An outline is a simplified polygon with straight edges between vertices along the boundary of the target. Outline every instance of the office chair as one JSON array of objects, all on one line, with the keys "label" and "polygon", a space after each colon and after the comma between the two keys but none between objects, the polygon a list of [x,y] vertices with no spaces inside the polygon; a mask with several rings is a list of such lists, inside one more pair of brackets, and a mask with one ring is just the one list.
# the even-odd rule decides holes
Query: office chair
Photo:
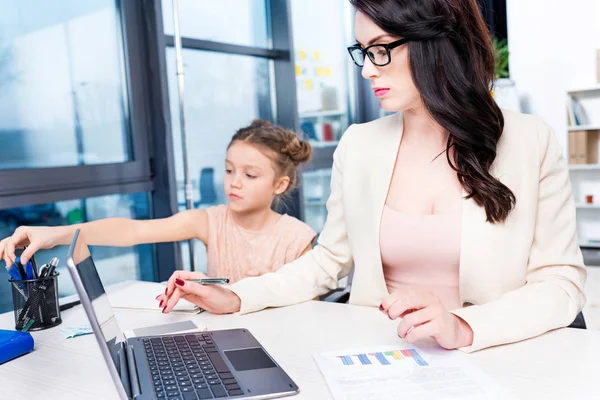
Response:
[{"label": "office chair", "polygon": [[199,185],[200,200],[194,203],[194,207],[198,207],[200,205],[207,205],[216,204],[217,198],[214,182],[214,168],[210,167],[205,167],[207,168],[202,168],[200,172]]},{"label": "office chair", "polygon": [[580,312],[576,317],[574,321],[568,327],[572,328],[583,329],[587,329],[587,328],[584,317],[582,312]]}]

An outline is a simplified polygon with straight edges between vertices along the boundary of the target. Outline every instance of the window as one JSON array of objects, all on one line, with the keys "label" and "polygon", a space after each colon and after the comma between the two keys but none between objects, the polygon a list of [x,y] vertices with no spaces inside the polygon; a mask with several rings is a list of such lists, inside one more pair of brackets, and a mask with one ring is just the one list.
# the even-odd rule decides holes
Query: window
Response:
[{"label": "window", "polygon": [[[298,108],[301,129],[307,136],[315,148],[334,147],[348,126],[349,117],[348,98],[350,94],[349,81],[349,67],[353,66],[346,50],[347,42],[345,35],[348,28],[346,19],[351,17],[346,11],[346,0],[323,2],[315,0],[293,0],[292,5],[293,32],[295,52],[295,64]],[[316,8],[319,12],[315,13]]]},{"label": "window", "polygon": [[[117,217],[139,219],[150,219],[150,205],[148,193],[135,193],[127,195],[110,195],[85,199],[61,201],[52,203],[0,210],[0,239],[12,234],[17,226],[26,225],[57,226],[68,225],[111,217]],[[91,252],[104,285],[108,285],[126,280],[154,280],[155,274],[154,252],[152,245],[141,245],[133,247],[91,247]],[[35,255],[38,266],[48,262],[53,257],[59,258],[59,296],[65,296],[74,294],[75,290],[65,263],[68,246],[62,245],[46,250],[41,250]],[[2,284],[0,288],[0,312],[5,312],[12,309],[12,296],[9,284]],[[4,268],[0,268],[0,280],[6,283],[9,278],[8,274]]]},{"label": "window", "polygon": [[114,0],[95,0],[82,2],[78,0],[63,1],[59,8],[51,2],[27,2],[15,0],[0,0],[0,117],[0,139],[3,155],[0,159],[0,169],[20,169],[120,163],[132,160],[131,136],[126,108],[127,100],[123,74],[124,66],[119,14]]},{"label": "window", "polygon": [[[270,96],[269,60],[255,57],[185,49],[183,53],[185,73],[185,113],[188,163],[193,191],[193,200],[195,208],[203,208],[226,203],[223,184],[226,149],[234,133],[240,128],[248,125],[255,119],[260,118],[272,120]],[[169,81],[169,96],[170,100],[178,198],[180,210],[185,209],[184,181],[179,114],[179,101],[176,75],[175,48],[167,48],[167,66]],[[205,248],[200,244],[196,256],[196,270],[205,271],[206,267]]]},{"label": "window", "polygon": [[[265,48],[269,47],[267,23],[266,0],[225,0],[213,1],[179,0],[179,26],[182,37],[192,38],[232,44]],[[174,35],[173,0],[163,0],[162,5],[164,30],[166,35]]]},{"label": "window", "polygon": [[298,111],[300,130],[304,133],[315,150],[310,168],[302,173],[301,197],[304,220],[319,234],[322,230],[327,216],[326,203],[329,196],[333,153],[341,137],[351,123],[356,120],[351,106],[354,101],[354,79],[355,67],[346,50],[347,46],[353,44],[354,32],[350,32],[353,16],[349,3],[345,0],[335,0],[324,2],[313,0],[292,0],[293,37],[295,49],[295,65]]},{"label": "window", "polygon": [[[197,206],[202,205],[207,206],[226,203],[222,186],[226,148],[235,132],[240,128],[250,124],[255,118],[272,119],[270,101],[269,60],[252,57],[184,49],[183,54],[185,65],[185,111],[188,160],[194,187],[194,201]],[[177,83],[175,69],[175,49],[167,48],[167,65],[169,81],[169,93],[173,126],[174,147],[179,198],[180,205],[184,206],[182,153],[179,119],[179,107]]]}]

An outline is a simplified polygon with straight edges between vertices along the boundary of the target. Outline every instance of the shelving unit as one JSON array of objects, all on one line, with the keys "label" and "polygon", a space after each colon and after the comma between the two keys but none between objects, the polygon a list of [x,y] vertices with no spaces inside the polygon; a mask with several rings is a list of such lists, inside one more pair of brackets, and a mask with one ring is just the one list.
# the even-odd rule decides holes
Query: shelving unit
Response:
[{"label": "shelving unit", "polygon": [[[308,111],[299,114],[300,126],[303,131],[309,136],[310,142],[314,147],[318,147],[336,145],[344,131],[348,128],[347,115],[346,111],[340,110],[327,110],[325,111]],[[331,137],[326,139],[324,133],[326,124],[331,127]]]},{"label": "shelving unit", "polygon": [[[577,228],[580,246],[585,249],[600,249],[600,163],[596,156],[592,161],[595,163],[580,164],[574,163],[579,159],[576,155],[582,149],[573,147],[581,146],[582,140],[585,144],[584,148],[589,152],[585,154],[583,160],[589,162],[590,155],[600,154],[600,142],[594,138],[598,136],[594,131],[600,131],[600,84],[584,88],[577,88],[566,92],[567,108],[575,109],[575,101],[580,112],[578,118],[581,125],[572,125],[574,113],[571,113],[567,130],[569,136],[568,145],[569,173],[576,205]],[[592,203],[586,202],[586,196],[592,196]],[[577,139],[576,135],[583,135],[585,139]],[[582,132],[581,134],[577,134],[573,132]],[[583,118],[580,117],[583,110]]]}]

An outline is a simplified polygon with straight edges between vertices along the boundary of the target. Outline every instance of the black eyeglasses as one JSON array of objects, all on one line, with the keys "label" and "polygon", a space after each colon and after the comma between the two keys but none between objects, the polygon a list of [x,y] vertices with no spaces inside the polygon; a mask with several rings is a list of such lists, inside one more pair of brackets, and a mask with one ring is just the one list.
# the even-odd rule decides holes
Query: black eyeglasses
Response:
[{"label": "black eyeglasses", "polygon": [[377,66],[383,66],[388,65],[391,61],[391,57],[390,50],[391,50],[408,42],[408,39],[402,39],[386,44],[375,44],[368,46],[364,49],[358,44],[348,47],[347,49],[352,59],[357,66],[362,67],[364,66],[365,56],[368,56],[372,63]]}]

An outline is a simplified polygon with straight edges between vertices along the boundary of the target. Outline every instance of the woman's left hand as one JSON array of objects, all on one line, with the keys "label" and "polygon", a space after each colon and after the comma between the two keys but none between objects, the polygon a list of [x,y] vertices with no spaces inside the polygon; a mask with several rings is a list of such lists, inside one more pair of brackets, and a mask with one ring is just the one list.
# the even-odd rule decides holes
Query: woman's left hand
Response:
[{"label": "woman's left hand", "polygon": [[390,319],[402,318],[397,328],[398,336],[410,343],[431,337],[436,340],[439,345],[447,349],[454,349],[471,345],[473,341],[473,332],[471,328],[465,321],[446,310],[438,297],[428,291],[411,288],[406,288],[393,293],[382,301],[380,310],[388,315]]}]

